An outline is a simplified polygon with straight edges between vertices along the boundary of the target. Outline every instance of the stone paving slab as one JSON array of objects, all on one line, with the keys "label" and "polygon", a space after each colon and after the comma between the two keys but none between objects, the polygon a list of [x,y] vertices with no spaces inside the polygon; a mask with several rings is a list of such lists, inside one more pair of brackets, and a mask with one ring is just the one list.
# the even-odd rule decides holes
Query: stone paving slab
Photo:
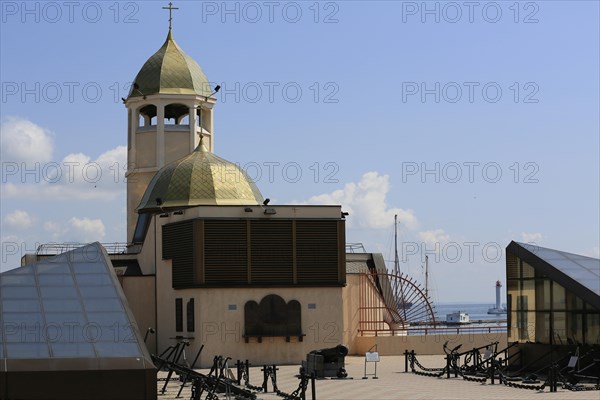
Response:
[{"label": "stone paving slab", "polygon": [[[362,400],[366,399],[381,400],[405,399],[410,400],[518,400],[525,399],[544,400],[548,399],[557,400],[600,400],[600,391],[573,392],[559,388],[557,393],[550,393],[547,387],[544,392],[509,387],[501,384],[492,385],[466,381],[461,378],[440,378],[421,376],[404,372],[404,356],[383,356],[377,366],[377,379],[362,379],[364,372],[364,357],[346,357],[346,369],[351,379],[321,379],[316,381],[316,399],[321,400]],[[299,381],[295,376],[299,371],[299,365],[278,366],[277,383],[280,390],[291,394],[298,386]],[[433,356],[418,356],[419,361],[426,367],[432,368],[445,366],[444,356],[439,355]],[[180,383],[174,379],[169,385],[164,395],[158,394],[159,400],[168,400],[175,399]],[[262,383],[261,367],[250,367],[250,383],[259,387]],[[257,399],[282,399],[273,393],[258,393]],[[182,399],[190,399],[190,389],[188,385],[182,393]],[[369,362],[367,373],[374,373],[374,364]],[[160,372],[159,377],[167,376],[165,372]],[[158,382],[158,389],[162,388],[163,382]],[[311,399],[309,390],[306,399]],[[198,370],[207,374],[209,370]],[[269,382],[269,391],[273,390]],[[221,394],[220,398],[227,398]]]}]

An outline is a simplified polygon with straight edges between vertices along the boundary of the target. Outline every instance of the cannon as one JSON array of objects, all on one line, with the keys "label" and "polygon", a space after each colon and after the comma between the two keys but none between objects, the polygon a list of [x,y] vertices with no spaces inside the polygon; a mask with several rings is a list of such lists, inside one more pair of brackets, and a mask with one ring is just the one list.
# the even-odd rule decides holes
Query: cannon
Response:
[{"label": "cannon", "polygon": [[348,377],[345,368],[345,357],[348,353],[348,348],[341,344],[334,347],[317,350],[314,350],[308,353],[306,361],[302,361],[302,368],[301,373],[303,372],[309,375],[314,372],[316,378],[332,377],[343,378]]}]

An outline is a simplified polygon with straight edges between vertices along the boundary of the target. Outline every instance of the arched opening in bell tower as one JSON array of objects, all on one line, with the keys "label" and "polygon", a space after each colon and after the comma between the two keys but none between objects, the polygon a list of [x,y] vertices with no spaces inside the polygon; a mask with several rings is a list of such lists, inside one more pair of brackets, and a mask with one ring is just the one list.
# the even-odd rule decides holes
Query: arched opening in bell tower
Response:
[{"label": "arched opening in bell tower", "polygon": [[154,104],[150,104],[141,108],[138,112],[138,130],[149,129],[153,126],[155,127],[157,124],[157,108]]},{"label": "arched opening in bell tower", "polygon": [[189,129],[189,106],[179,103],[173,103],[166,106],[164,110],[164,126],[180,126]]}]

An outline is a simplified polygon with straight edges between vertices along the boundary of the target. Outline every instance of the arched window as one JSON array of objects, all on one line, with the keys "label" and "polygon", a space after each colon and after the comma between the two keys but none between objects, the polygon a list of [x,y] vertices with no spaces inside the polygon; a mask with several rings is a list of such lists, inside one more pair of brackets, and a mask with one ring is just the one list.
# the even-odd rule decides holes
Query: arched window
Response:
[{"label": "arched window", "polygon": [[157,123],[157,108],[154,104],[150,104],[143,107],[139,110],[138,127],[146,127],[154,125],[154,127]]},{"label": "arched window", "polygon": [[[189,106],[183,104],[175,103],[166,106],[164,114],[165,118],[164,125],[189,125]],[[183,123],[184,117],[187,123]]]}]

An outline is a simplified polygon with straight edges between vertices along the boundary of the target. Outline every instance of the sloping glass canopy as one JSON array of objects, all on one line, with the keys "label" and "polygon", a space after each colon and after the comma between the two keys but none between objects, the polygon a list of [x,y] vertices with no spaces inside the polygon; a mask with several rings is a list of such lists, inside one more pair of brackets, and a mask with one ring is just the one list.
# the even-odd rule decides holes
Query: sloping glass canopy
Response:
[{"label": "sloping glass canopy", "polygon": [[[100,379],[94,383],[93,375],[102,370],[103,374],[120,371],[121,377],[114,376],[116,380],[126,379],[131,386],[146,387],[150,377],[156,397],[154,366],[139,332],[107,253],[99,243],[94,243],[57,256],[0,274],[0,363],[5,367],[0,369],[0,375],[5,374],[6,384],[0,390],[0,398],[19,398],[28,389],[20,384],[19,376],[34,373],[42,378],[47,375],[49,381],[63,382],[62,386],[51,382],[33,398],[68,398],[68,384],[64,384],[75,371],[80,375],[90,372],[88,387],[98,386],[97,393],[114,399]],[[133,398],[147,398],[145,389],[140,389]],[[56,387],[58,391],[52,394],[52,387]]]}]

